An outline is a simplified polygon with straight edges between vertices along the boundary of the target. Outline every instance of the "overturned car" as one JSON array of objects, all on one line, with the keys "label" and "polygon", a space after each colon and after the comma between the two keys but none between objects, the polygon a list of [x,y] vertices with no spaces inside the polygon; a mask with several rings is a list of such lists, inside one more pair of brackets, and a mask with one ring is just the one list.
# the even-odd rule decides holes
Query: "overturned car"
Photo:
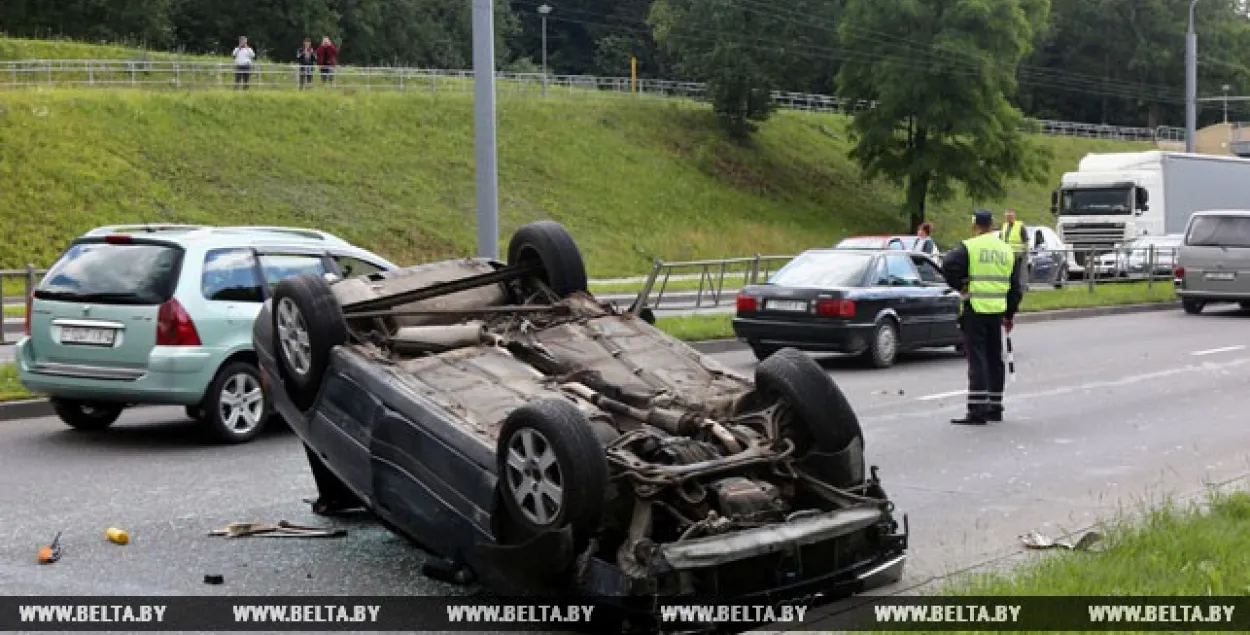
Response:
[{"label": "overturned car", "polygon": [[865,470],[862,433],[855,414],[837,386],[812,359],[786,348],[759,365],[752,382],[630,313],[596,301],[589,293],[582,256],[570,235],[558,223],[540,222],[521,227],[512,237],[505,262],[483,259],[452,260],[340,280],[305,275],[280,281],[254,326],[255,346],[272,402],[303,442],[320,493],[313,510],[326,515],[364,506],[388,527],[441,557],[444,578],[479,580],[492,589],[594,597],[624,605],[671,598],[842,597],[901,578],[907,541],[873,469]]}]

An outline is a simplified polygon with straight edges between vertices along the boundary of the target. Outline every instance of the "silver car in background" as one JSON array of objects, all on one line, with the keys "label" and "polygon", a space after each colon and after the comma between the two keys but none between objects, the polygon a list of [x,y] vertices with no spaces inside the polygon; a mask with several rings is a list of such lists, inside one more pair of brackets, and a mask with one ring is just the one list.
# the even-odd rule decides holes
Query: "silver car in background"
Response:
[{"label": "silver car in background", "polygon": [[1198,211],[1189,220],[1182,244],[1178,251],[1174,280],[1177,294],[1186,313],[1198,315],[1209,303],[1238,302],[1242,309],[1250,310],[1250,210]]},{"label": "silver car in background", "polygon": [[1118,245],[1114,251],[1100,255],[1096,261],[1094,271],[1098,278],[1117,277],[1139,277],[1144,278],[1152,275],[1157,277],[1171,275],[1175,267],[1175,254],[1183,242],[1184,234],[1172,234],[1161,236],[1141,236]]}]

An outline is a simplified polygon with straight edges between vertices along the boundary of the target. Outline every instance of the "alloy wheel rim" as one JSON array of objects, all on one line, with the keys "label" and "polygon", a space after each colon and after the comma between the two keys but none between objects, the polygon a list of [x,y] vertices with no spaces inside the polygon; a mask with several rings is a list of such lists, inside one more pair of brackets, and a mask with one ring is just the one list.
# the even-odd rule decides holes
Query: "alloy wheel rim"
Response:
[{"label": "alloy wheel rim", "polygon": [[278,336],[283,355],[287,362],[292,372],[301,375],[307,374],[311,367],[311,348],[307,328],[301,311],[290,298],[283,298],[279,303],[277,309],[277,324]]},{"label": "alloy wheel rim", "polygon": [[237,373],[229,378],[223,385],[218,403],[220,418],[228,430],[236,434],[244,434],[252,431],[258,426],[263,416],[265,405],[263,391],[257,378],[249,373]]},{"label": "alloy wheel rim", "polygon": [[507,482],[514,501],[528,520],[535,525],[544,526],[551,524],[563,509],[563,474],[552,445],[542,433],[531,428],[522,428],[512,435],[507,447]]}]

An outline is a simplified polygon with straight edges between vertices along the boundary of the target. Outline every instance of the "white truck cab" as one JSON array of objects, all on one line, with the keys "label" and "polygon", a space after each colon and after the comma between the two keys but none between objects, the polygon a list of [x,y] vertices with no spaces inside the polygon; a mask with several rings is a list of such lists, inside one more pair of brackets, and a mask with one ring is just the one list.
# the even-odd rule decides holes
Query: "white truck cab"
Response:
[{"label": "white truck cab", "polygon": [[1065,173],[1059,188],[1052,192],[1051,213],[1057,217],[1057,232],[1070,249],[1067,268],[1070,275],[1083,276],[1088,259],[1113,250],[1120,244],[1141,236],[1160,236],[1184,231],[1191,214],[1198,210],[1243,207],[1250,198],[1250,159],[1154,150],[1139,152],[1088,154],[1079,162],[1077,171]]}]

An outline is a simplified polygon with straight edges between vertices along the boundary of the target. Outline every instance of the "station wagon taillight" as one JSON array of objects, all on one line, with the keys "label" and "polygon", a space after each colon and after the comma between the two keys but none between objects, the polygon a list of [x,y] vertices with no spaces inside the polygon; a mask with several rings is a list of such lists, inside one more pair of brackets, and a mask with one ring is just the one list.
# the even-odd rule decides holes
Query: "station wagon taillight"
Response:
[{"label": "station wagon taillight", "polygon": [[744,294],[739,294],[736,299],[736,311],[740,313],[743,312],[750,312],[758,310],[758,299],[752,296]]},{"label": "station wagon taillight", "polygon": [[175,299],[171,299],[159,307],[156,331],[156,346],[201,346],[201,341],[196,328],[191,318],[182,305]]},{"label": "station wagon taillight", "polygon": [[109,244],[133,244],[133,239],[130,235],[122,234],[112,234],[105,236],[105,242]]},{"label": "station wagon taillight", "polygon": [[816,313],[821,316],[830,317],[853,317],[855,314],[855,304],[853,300],[843,299],[819,299],[816,304]]},{"label": "station wagon taillight", "polygon": [[1184,267],[1178,266],[1174,270],[1174,278],[1179,280],[1184,278],[1185,271]]}]

